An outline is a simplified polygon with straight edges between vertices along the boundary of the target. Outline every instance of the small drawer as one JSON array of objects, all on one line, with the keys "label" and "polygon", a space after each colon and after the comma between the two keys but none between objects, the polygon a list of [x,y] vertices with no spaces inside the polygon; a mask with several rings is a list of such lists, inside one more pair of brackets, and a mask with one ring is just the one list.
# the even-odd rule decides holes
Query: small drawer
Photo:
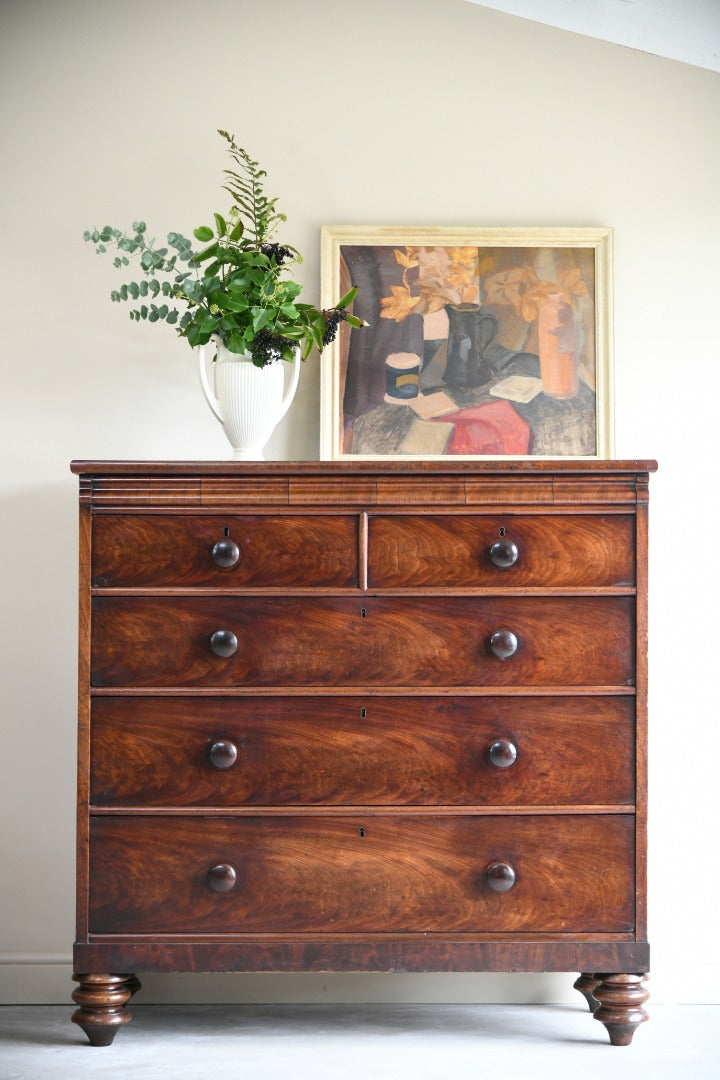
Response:
[{"label": "small drawer", "polygon": [[92,553],[92,584],[97,587],[156,587],[160,586],[277,587],[308,586],[344,587],[358,585],[358,533],[356,516],[207,516],[96,515],[93,522]]},{"label": "small drawer", "polygon": [[372,516],[369,522],[369,563],[368,578],[370,587],[447,587],[512,586],[601,587],[635,584],[634,519],[631,515],[555,515],[454,516],[429,514],[421,516]]},{"label": "small drawer", "polygon": [[103,596],[94,598],[91,660],[92,684],[97,687],[246,686],[250,687],[415,686],[632,686],[634,665],[634,597],[362,597],[135,597]]},{"label": "small drawer", "polygon": [[632,931],[634,916],[634,820],[632,815],[529,816],[525,817],[474,816],[347,815],[222,818],[95,817],[91,822],[90,857],[90,933],[152,933],[211,934],[313,933],[330,934],[496,932],[601,933]]},{"label": "small drawer", "polygon": [[632,805],[634,796],[634,699],[627,697],[304,697],[197,698],[101,697],[93,701],[91,735],[91,803],[103,807],[338,805]]}]

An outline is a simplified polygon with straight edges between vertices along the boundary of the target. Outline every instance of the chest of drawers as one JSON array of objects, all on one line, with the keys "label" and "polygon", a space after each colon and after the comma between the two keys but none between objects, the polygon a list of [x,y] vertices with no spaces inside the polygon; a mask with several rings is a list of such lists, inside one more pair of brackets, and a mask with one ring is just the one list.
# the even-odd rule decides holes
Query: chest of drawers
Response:
[{"label": "chest of drawers", "polygon": [[75,1019],[94,1045],[107,1045],[129,1016],[126,1006],[144,971],[576,971],[578,987],[617,1045],[627,1044],[646,1013],[646,763],[647,491],[652,462],[369,463],[169,463],[73,462],[80,481],[80,609],[77,909]]}]

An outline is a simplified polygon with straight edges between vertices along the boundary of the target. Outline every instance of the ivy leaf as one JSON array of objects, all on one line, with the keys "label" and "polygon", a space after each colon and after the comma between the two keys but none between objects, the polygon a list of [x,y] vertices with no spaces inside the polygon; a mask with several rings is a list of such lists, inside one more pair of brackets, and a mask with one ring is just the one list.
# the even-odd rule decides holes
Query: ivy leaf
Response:
[{"label": "ivy leaf", "polygon": [[244,231],[244,227],[242,221],[238,221],[238,223],[234,226],[229,235],[229,239],[234,242],[239,241],[242,236]]},{"label": "ivy leaf", "polygon": [[227,225],[225,220],[219,213],[214,213],[214,217],[216,228],[216,234],[219,238],[225,236],[227,232]]},{"label": "ivy leaf", "polygon": [[198,264],[216,255],[218,248],[217,242],[193,256],[191,260],[192,264]]},{"label": "ivy leaf", "polygon": [[193,234],[198,241],[202,242],[206,242],[212,239],[214,235],[213,230],[207,226],[202,226],[195,229]]},{"label": "ivy leaf", "polygon": [[228,335],[226,343],[228,350],[234,353],[241,354],[245,352],[246,348],[244,336],[238,332],[233,332]]},{"label": "ivy leaf", "polygon": [[270,312],[265,308],[252,308],[252,315],[253,329],[256,334],[261,329],[267,325],[270,317]]}]

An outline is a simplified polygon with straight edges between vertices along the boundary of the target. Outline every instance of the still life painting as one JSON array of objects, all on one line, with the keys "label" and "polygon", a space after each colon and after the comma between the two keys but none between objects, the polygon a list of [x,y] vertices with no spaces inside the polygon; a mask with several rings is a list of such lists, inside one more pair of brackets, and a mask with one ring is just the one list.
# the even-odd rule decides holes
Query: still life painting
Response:
[{"label": "still life painting", "polygon": [[358,288],[352,312],[368,325],[351,336],[344,327],[324,366],[322,382],[323,458],[347,458],[542,457],[598,457],[611,455],[610,259],[611,229],[412,229],[327,226],[323,230],[323,294]]}]

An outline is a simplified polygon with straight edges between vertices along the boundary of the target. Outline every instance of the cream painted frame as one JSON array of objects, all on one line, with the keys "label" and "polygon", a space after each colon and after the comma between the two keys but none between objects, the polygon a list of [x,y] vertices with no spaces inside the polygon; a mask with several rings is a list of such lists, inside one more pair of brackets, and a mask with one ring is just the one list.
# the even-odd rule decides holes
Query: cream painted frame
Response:
[{"label": "cream painted frame", "polygon": [[[324,308],[330,308],[340,294],[340,248],[345,245],[364,246],[459,246],[591,248],[594,252],[595,285],[596,434],[596,454],[583,456],[582,460],[613,457],[614,451],[612,279],[613,259],[613,231],[610,227],[584,228],[543,228],[413,227],[345,225],[328,225],[321,228],[321,303]],[[321,359],[321,438],[320,455],[322,460],[452,460],[452,455],[365,455],[344,453],[340,451],[339,339],[324,350]],[[569,455],[505,455],[501,460],[573,460]],[[464,455],[454,460],[487,460],[486,456]]]}]

